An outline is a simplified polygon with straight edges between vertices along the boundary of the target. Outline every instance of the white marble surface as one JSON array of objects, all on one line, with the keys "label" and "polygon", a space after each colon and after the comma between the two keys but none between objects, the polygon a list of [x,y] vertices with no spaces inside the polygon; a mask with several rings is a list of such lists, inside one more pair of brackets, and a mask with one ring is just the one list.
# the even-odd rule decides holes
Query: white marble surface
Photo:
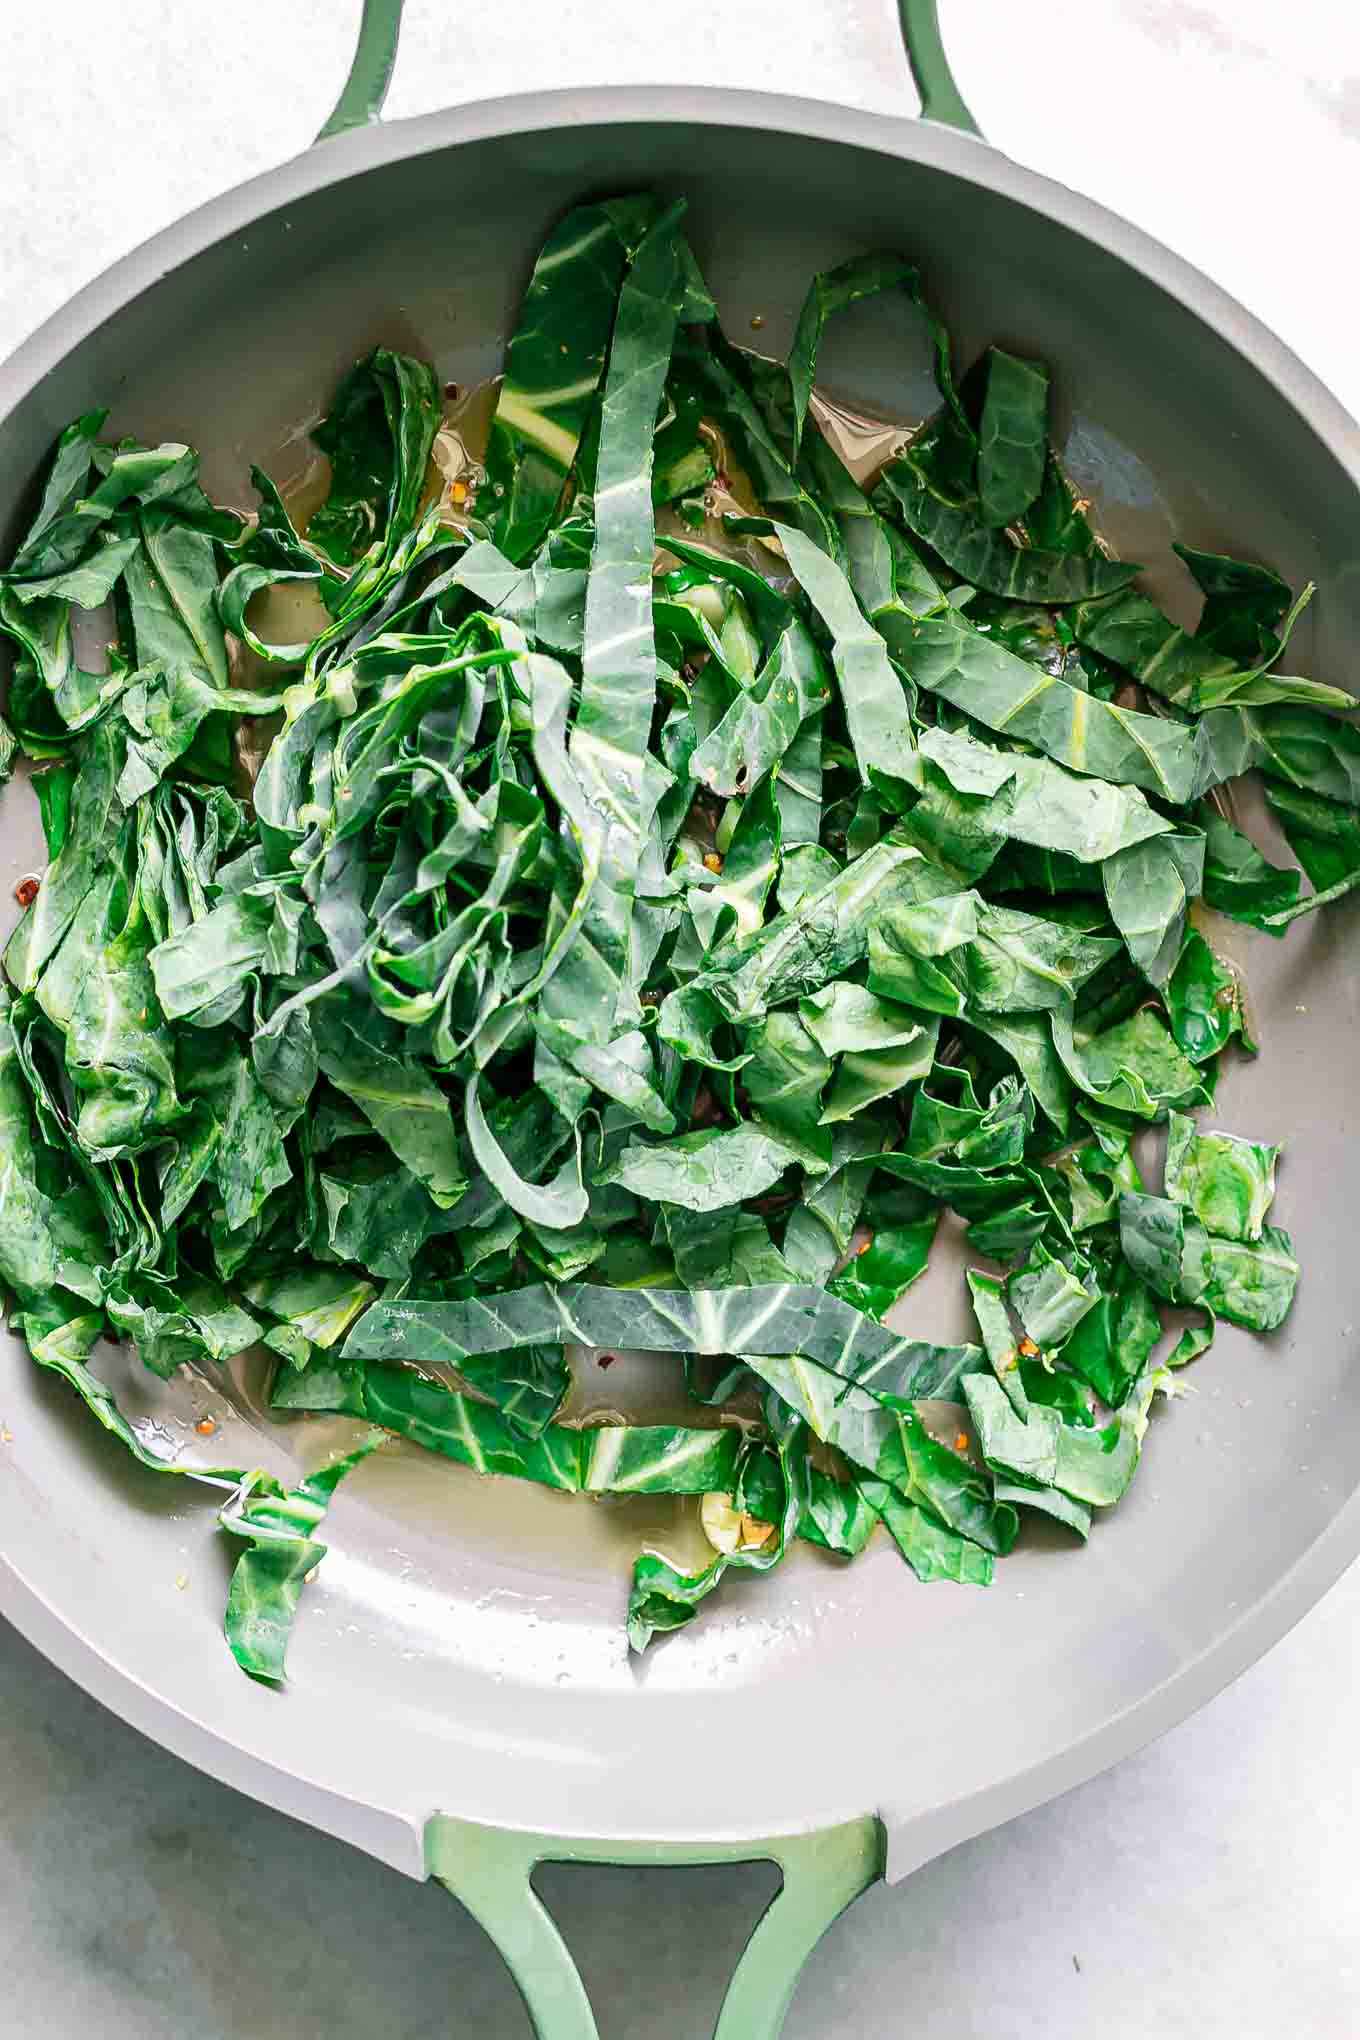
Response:
[{"label": "white marble surface", "polygon": [[[914,2040],[1350,2040],[1360,2029],[1360,1791],[1351,1738],[1360,1698],[1360,1569],[1259,1666],[1192,1721],[1101,1779],[866,1899],[828,1938],[807,1970],[787,2026],[789,2040],[912,2035]],[[495,1955],[450,1902],[207,1780],[126,1729],[0,1629],[0,2033],[218,2040],[429,2040],[464,2032],[508,2040],[528,2029]],[[1360,181],[1360,13],[1333,0],[1100,0],[942,0],[961,84],[988,135],[1015,156],[1094,193],[1202,265],[1280,332],[1360,413],[1351,201]],[[100,268],[183,210],[305,145],[339,90],[359,1],[52,0],[40,8],[4,7],[5,118],[0,136],[0,353]],[[553,0],[498,0],[494,10],[413,0],[392,112],[556,83],[669,80],[747,84],[894,110],[908,101],[891,0]],[[605,2034],[692,2040],[708,2032],[727,1969],[773,1880],[750,1870],[685,1872],[551,1871],[542,1882],[591,1984]]]}]

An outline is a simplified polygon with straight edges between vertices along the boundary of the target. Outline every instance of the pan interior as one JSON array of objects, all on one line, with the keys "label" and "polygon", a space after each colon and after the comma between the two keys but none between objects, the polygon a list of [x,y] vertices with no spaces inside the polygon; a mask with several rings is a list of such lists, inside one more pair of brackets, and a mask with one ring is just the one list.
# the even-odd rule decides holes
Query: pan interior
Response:
[{"label": "pan interior", "polygon": [[[889,1800],[907,1813],[994,1790],[1095,1731],[1195,1664],[1299,1562],[1354,1490],[1360,1465],[1360,1298],[1347,1218],[1356,1189],[1348,1070],[1360,1009],[1349,953],[1360,909],[1343,906],[1274,941],[1233,926],[1216,937],[1246,973],[1261,1058],[1232,1066],[1213,1122],[1286,1146],[1276,1215],[1295,1233],[1305,1274],[1286,1330],[1264,1341],[1224,1328],[1180,1409],[1155,1415],[1141,1479],[1085,1550],[1032,1528],[990,1592],[917,1585],[894,1552],[877,1544],[852,1568],[805,1550],[769,1580],[738,1584],[642,1663],[629,1659],[621,1627],[628,1559],[653,1528],[638,1506],[590,1506],[515,1482],[485,1482],[415,1450],[380,1455],[352,1477],[329,1517],[330,1555],[300,1614],[285,1695],[253,1687],[232,1668],[218,1631],[230,1553],[212,1531],[212,1504],[136,1468],[11,1341],[3,1378],[0,1549],[96,1654],[216,1738],[325,1788],[417,1819],[432,1809],[564,1832],[689,1837],[758,1833],[847,1816]],[[1184,600],[1168,539],[1262,558],[1320,591],[1294,649],[1297,669],[1344,683],[1360,647],[1355,481],[1274,384],[1226,337],[1120,257],[1019,199],[931,163],[795,132],[678,122],[547,127],[406,155],[286,202],[167,273],[80,343],[0,425],[0,507],[11,543],[53,433],[83,408],[111,401],[110,429],[195,443],[218,500],[248,504],[251,460],[283,473],[341,370],[376,341],[430,357],[442,378],[468,385],[496,371],[534,249],[551,219],[579,197],[644,185],[689,198],[694,242],[732,337],[783,352],[810,273],[875,245],[912,253],[964,359],[989,340],[1053,364],[1058,442],[1122,551],[1157,562],[1153,592]],[[845,314],[824,349],[827,386],[889,415],[914,419],[931,406],[927,344],[904,299]],[[942,1254],[899,1316],[925,1337],[968,1332],[957,1261]],[[253,1453],[282,1472],[318,1462],[338,1433],[232,1417],[262,1432]],[[6,793],[2,870],[18,878],[39,855],[35,805],[18,786]],[[208,1383],[128,1383],[174,1424],[226,1403]]]}]

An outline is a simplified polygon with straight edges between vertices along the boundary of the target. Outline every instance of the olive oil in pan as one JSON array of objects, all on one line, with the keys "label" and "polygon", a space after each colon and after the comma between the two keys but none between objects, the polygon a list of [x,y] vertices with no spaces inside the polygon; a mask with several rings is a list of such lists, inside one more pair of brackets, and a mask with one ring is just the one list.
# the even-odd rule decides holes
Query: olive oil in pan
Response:
[{"label": "olive oil in pan", "polygon": [[855,408],[845,401],[814,389],[810,399],[810,411],[832,448],[861,488],[869,489],[883,466],[901,450],[918,426]]}]

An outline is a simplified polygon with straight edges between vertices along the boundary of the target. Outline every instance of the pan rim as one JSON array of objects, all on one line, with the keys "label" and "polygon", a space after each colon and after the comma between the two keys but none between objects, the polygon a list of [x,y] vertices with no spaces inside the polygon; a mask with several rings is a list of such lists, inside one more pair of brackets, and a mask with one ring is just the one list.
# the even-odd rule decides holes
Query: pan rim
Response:
[{"label": "pan rim", "polygon": [[[790,134],[929,165],[978,188],[993,190],[1105,249],[1219,334],[1261,374],[1324,445],[1360,493],[1360,425],[1280,337],[1194,266],[1112,210],[1015,162],[990,144],[951,129],[788,95],[715,88],[660,85],[570,89],[502,97],[339,135],[211,200],[114,262],[43,323],[0,367],[0,417],[6,416],[115,311],[178,267],[275,209],[367,171],[478,141],[590,126],[694,125]],[[1273,1646],[1325,1593],[1360,1552],[1360,1493],[1356,1490],[1287,1573],[1200,1656],[1077,1742],[947,1805],[914,1807],[886,1797],[880,1809],[890,1834],[889,1877],[901,1877],[944,1849],[1087,1779],[1191,1714]],[[425,1875],[421,1829],[406,1813],[346,1798],[321,1780],[286,1771],[264,1751],[244,1745],[150,1686],[83,1636],[9,1559],[0,1562],[0,1611],[35,1647],[122,1718],[222,1781],[340,1836],[412,1875]],[[791,1813],[784,1824],[764,1822],[751,1833],[801,1832],[823,1820]]]}]

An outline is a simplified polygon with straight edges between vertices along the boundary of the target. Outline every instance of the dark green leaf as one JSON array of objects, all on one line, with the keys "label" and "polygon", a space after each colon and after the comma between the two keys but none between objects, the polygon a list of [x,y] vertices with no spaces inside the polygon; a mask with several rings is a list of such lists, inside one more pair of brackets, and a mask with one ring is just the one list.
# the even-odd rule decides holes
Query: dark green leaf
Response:
[{"label": "dark green leaf", "polygon": [[979,432],[977,472],[979,504],[983,523],[998,529],[1022,519],[1038,495],[1043,481],[1047,449],[1048,375],[1042,364],[1023,361],[995,347],[986,350],[986,389]]},{"label": "dark green leaf", "polygon": [[1190,1304],[1202,1297],[1210,1276],[1210,1243],[1202,1225],[1183,1205],[1172,1200],[1143,1193],[1123,1193],[1119,1204],[1120,1247],[1131,1268],[1160,1296],[1169,1302]]},{"label": "dark green leaf", "polygon": [[1226,1132],[1198,1133],[1191,1118],[1172,1112],[1169,1121],[1165,1175],[1166,1195],[1191,1209],[1209,1233],[1231,1241],[1252,1242],[1259,1240],[1275,1191],[1275,1169],[1281,1151],[1278,1146],[1260,1145]]},{"label": "dark green leaf", "polygon": [[1142,570],[1136,563],[1111,560],[1099,554],[1088,557],[1018,546],[979,516],[970,502],[954,500],[909,454],[887,464],[872,499],[885,516],[904,521],[908,530],[930,547],[964,582],[1016,601],[1067,605],[1122,588]]}]

